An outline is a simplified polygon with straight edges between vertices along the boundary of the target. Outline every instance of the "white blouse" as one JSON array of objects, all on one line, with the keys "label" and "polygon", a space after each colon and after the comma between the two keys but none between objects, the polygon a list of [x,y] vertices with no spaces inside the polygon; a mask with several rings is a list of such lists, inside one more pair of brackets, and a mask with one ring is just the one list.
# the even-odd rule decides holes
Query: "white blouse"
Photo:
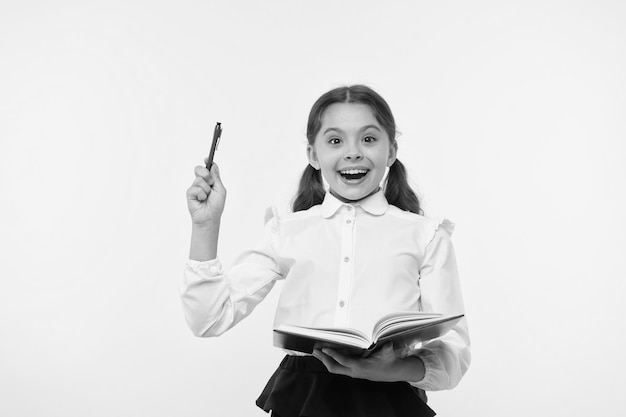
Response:
[{"label": "white blouse", "polygon": [[[354,204],[346,204],[327,193],[322,204],[303,211],[279,217],[274,208],[268,209],[263,244],[259,248],[244,252],[227,272],[218,259],[202,262],[187,260],[181,287],[181,297],[187,322],[195,335],[207,337],[220,335],[248,315],[267,295],[277,280],[284,280],[274,322],[275,326],[283,324],[324,327],[336,326],[355,328],[370,335],[377,319],[391,312],[415,310],[448,314],[465,313],[454,252],[450,237],[455,225],[446,219],[437,220],[401,210],[387,202],[382,191]],[[425,390],[449,389],[457,385],[470,364],[470,344],[467,323],[465,317],[445,336],[426,343],[410,354],[419,356],[424,363],[426,371],[424,379],[411,384]]]}]

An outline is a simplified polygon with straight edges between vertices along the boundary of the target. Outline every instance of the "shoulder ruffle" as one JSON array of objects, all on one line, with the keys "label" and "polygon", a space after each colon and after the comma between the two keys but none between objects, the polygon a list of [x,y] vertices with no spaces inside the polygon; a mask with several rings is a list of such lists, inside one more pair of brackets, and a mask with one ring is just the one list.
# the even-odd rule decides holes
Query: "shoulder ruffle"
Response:
[{"label": "shoulder ruffle", "polygon": [[446,232],[450,238],[455,228],[455,223],[446,218],[427,218],[427,223],[426,221],[425,228],[426,246],[431,243],[435,236],[436,232],[440,229]]},{"label": "shoulder ruffle", "polygon": [[271,206],[266,209],[265,213],[264,222],[266,225],[271,221],[274,226],[277,224],[278,220],[278,212],[276,207],[275,206]]},{"label": "shoulder ruffle", "polygon": [[271,206],[266,209],[265,214],[264,220],[265,228],[265,236],[266,242],[271,243],[273,248],[277,242],[277,234],[279,226],[279,216],[277,208],[275,206]]}]

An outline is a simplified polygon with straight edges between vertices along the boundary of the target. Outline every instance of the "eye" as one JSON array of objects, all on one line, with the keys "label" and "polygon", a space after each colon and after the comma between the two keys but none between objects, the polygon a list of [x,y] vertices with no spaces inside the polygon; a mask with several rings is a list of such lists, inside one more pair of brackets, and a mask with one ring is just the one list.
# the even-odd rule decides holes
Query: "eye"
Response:
[{"label": "eye", "polygon": [[363,142],[368,143],[372,143],[376,141],[377,139],[375,137],[371,136],[367,136],[363,138]]},{"label": "eye", "polygon": [[328,141],[328,143],[332,145],[336,145],[340,143],[341,143],[341,139],[337,137],[331,137]]}]

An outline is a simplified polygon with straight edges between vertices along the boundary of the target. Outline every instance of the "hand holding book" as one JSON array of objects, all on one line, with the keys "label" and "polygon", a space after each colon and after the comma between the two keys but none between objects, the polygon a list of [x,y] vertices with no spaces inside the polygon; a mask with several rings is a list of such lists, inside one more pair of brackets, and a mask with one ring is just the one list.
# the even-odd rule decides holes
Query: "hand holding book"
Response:
[{"label": "hand holding book", "polygon": [[366,380],[385,382],[406,381],[415,382],[419,381],[424,377],[425,371],[424,363],[418,357],[412,356],[401,358],[397,355],[393,348],[392,343],[387,343],[372,354],[366,358],[341,353],[332,349],[326,348],[320,350],[314,348],[313,355],[322,362],[329,372]]}]

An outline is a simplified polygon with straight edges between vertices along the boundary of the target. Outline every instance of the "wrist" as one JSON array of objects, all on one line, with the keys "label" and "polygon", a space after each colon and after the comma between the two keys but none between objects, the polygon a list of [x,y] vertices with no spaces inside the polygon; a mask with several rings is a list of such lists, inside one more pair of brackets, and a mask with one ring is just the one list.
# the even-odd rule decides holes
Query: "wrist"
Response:
[{"label": "wrist", "polygon": [[402,360],[402,365],[404,372],[404,376],[403,380],[412,383],[419,382],[424,379],[425,373],[425,366],[423,361],[417,356],[408,356]]},{"label": "wrist", "polygon": [[205,224],[201,225],[192,224],[192,229],[190,251],[189,258],[201,262],[211,260],[217,258],[217,249],[219,234],[219,223],[215,224]]},{"label": "wrist", "polygon": [[219,230],[220,226],[219,218],[217,221],[213,221],[202,223],[192,223],[192,233],[199,234],[209,234],[214,233]]}]

